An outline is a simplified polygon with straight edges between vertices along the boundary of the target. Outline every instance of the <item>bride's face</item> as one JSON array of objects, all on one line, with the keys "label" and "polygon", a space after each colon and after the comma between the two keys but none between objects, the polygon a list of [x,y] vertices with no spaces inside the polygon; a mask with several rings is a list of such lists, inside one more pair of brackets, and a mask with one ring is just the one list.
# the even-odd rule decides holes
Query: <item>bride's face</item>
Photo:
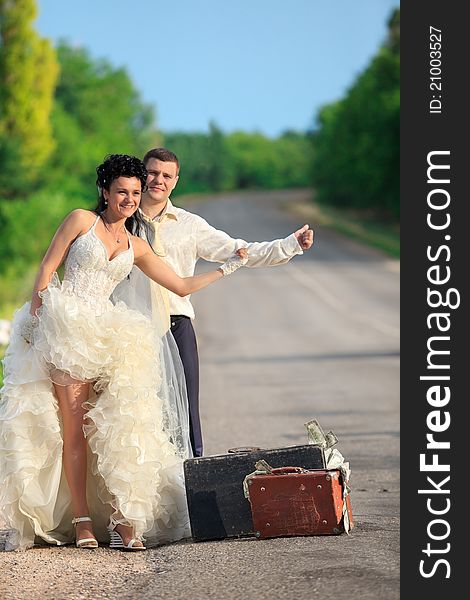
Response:
[{"label": "bride's face", "polygon": [[119,218],[128,218],[136,211],[139,206],[141,198],[141,181],[135,177],[120,177],[112,181],[109,191],[103,190],[104,196],[108,203],[108,210],[115,216]]}]

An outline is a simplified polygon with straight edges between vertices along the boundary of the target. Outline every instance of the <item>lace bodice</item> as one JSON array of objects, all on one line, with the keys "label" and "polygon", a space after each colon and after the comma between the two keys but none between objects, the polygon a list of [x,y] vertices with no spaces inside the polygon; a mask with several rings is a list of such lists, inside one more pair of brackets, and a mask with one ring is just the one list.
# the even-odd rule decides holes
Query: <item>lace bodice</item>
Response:
[{"label": "lace bodice", "polygon": [[132,243],[128,234],[129,248],[109,260],[106,248],[95,232],[96,225],[99,218],[98,216],[93,225],[87,232],[76,239],[70,247],[65,263],[64,283],[69,291],[75,294],[99,312],[104,310],[116,285],[128,275],[132,269],[134,258]]}]

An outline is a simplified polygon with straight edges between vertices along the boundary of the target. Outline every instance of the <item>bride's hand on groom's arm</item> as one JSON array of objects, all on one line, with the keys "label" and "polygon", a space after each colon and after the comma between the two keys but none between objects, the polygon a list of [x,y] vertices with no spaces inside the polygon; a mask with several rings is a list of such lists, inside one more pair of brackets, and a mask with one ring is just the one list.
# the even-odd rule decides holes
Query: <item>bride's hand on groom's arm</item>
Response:
[{"label": "bride's hand on groom's arm", "polygon": [[248,259],[248,252],[246,248],[239,248],[234,255],[228,258],[227,261],[220,266],[219,269],[223,274],[225,276],[230,274],[247,263]]}]

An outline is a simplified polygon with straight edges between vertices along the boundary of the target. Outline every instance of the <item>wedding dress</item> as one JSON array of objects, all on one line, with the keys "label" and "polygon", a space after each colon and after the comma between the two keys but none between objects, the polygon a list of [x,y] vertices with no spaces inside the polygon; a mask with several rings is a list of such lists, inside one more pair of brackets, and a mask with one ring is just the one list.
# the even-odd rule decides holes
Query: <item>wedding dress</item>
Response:
[{"label": "wedding dress", "polygon": [[91,396],[85,404],[84,430],[88,443],[87,496],[95,533],[99,541],[108,541],[106,526],[110,515],[119,512],[134,525],[136,536],[144,535],[148,546],[174,541],[190,535],[182,466],[190,451],[186,392],[182,368],[170,334],[162,336],[144,315],[127,307],[123,302],[111,303],[110,296],[117,284],[131,273],[134,256],[130,236],[128,249],[109,260],[106,248],[95,232],[98,217],[90,230],[72,243],[66,259],[63,283],[55,275],[48,287],[40,293],[42,305],[38,312],[39,322],[30,345],[19,334],[21,323],[29,312],[29,302],[17,311],[13,319],[11,341],[4,358],[4,386],[0,392],[0,516],[10,529],[6,550],[25,549],[42,540],[58,545],[74,542],[70,496],[62,465],[61,417],[52,384],[65,385],[75,380],[91,382]]}]

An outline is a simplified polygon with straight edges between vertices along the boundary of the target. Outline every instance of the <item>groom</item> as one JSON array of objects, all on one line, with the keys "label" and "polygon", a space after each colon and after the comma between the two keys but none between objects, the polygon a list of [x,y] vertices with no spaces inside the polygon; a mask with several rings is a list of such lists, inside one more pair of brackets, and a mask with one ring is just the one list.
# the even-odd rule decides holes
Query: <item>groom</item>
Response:
[{"label": "groom", "polygon": [[[260,242],[248,243],[240,239],[233,239],[226,233],[211,226],[201,217],[173,205],[169,197],[178,182],[180,165],[177,156],[167,148],[156,148],[148,151],[143,160],[148,172],[147,184],[148,188],[142,197],[140,208],[143,217],[155,231],[155,238],[152,244],[156,252],[182,277],[193,276],[196,263],[199,258],[214,262],[225,262],[239,247],[247,247],[249,255],[247,267],[264,267],[285,264],[295,255],[301,254],[313,245],[313,231],[306,225],[286,238],[269,242]],[[203,456],[203,446],[199,412],[199,367],[197,346],[195,334],[191,321],[195,315],[189,296],[182,298],[168,291],[169,295],[171,322],[171,330],[179,350],[184,369],[189,403],[191,445],[195,456]]]}]

